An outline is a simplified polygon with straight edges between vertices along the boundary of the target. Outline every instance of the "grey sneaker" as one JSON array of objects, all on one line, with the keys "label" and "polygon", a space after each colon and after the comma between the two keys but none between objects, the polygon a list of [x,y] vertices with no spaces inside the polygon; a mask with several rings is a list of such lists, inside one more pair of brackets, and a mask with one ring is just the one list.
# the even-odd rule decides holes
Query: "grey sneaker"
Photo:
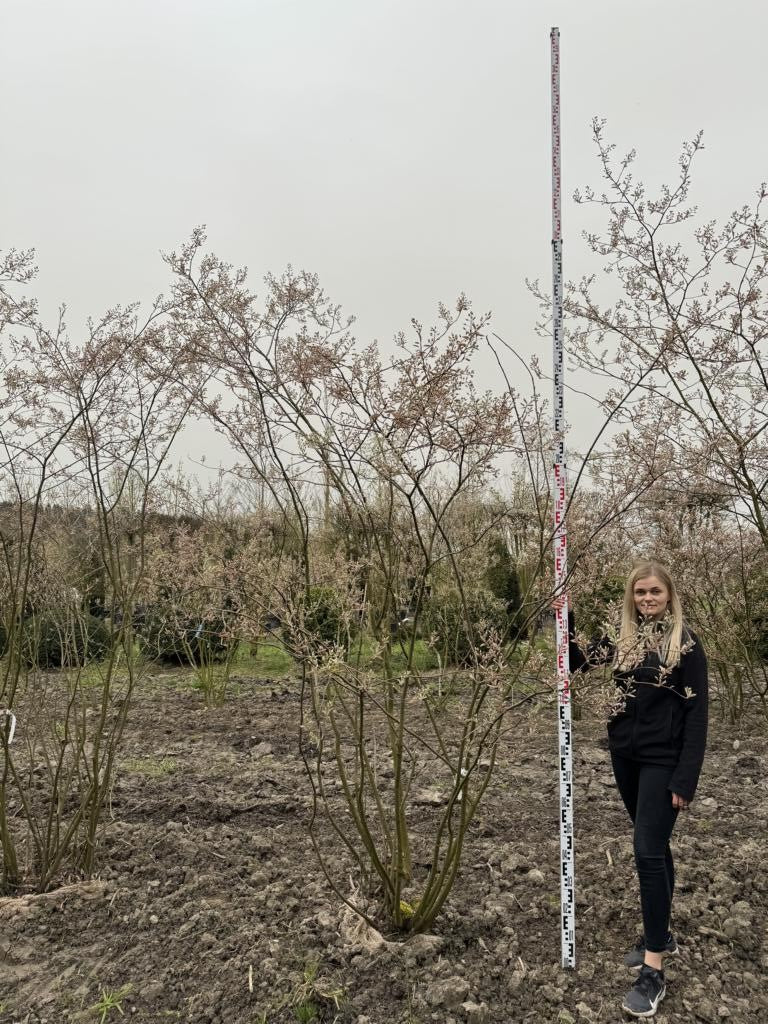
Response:
[{"label": "grey sneaker", "polygon": [[[641,936],[639,940],[625,956],[624,961],[625,966],[635,969],[640,969],[643,965],[646,951],[645,938]],[[677,955],[679,952],[679,947],[673,935],[669,933],[667,942],[663,951],[663,955]]]},{"label": "grey sneaker", "polygon": [[641,1018],[649,1018],[655,1015],[658,1006],[665,996],[666,992],[664,973],[643,964],[637,979],[622,1001],[622,1009],[633,1016]]}]

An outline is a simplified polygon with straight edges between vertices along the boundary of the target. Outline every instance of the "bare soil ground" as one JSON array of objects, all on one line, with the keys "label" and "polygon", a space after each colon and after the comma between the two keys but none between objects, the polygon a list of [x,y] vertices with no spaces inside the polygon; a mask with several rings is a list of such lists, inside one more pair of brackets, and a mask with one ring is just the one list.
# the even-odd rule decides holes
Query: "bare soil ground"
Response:
[{"label": "bare soil ground", "polygon": [[[536,715],[510,739],[466,849],[462,873],[433,937],[369,948],[351,934],[307,842],[309,788],[296,747],[297,698],[293,682],[248,680],[224,708],[206,711],[196,695],[163,688],[161,678],[152,692],[138,697],[130,718],[97,880],[72,883],[48,894],[0,900],[0,1023],[57,1024],[69,1021],[225,1024],[337,1021],[341,1024],[452,1024],[492,1022],[614,1022],[627,1019],[618,1006],[635,975],[622,966],[623,954],[639,933],[640,917],[628,819],[614,787],[601,726],[591,721],[575,725],[577,928],[577,969],[560,969],[556,745],[555,712]],[[768,1011],[766,922],[768,918],[768,793],[765,722],[730,728],[714,719],[702,783],[691,811],[679,818],[673,843],[678,876],[673,923],[683,952],[667,965],[668,994],[656,1019],[662,1024],[725,1021],[735,1024],[765,1021]],[[429,830],[430,810],[422,807],[416,829]],[[120,1005],[105,1010],[104,991]]]}]

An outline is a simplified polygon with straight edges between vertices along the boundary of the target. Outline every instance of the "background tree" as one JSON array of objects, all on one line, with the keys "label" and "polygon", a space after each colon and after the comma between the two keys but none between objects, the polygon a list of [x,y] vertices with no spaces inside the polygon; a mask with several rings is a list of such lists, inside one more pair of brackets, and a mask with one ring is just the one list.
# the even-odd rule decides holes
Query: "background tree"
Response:
[{"label": "background tree", "polygon": [[[2,888],[11,891],[24,883],[45,891],[65,868],[90,875],[95,865],[97,834],[136,677],[132,613],[144,561],[144,530],[153,484],[187,410],[170,387],[170,378],[156,375],[145,358],[148,341],[158,331],[162,308],[156,304],[143,322],[134,308],[112,310],[88,326],[82,342],[71,341],[62,314],[53,330],[41,323],[34,302],[14,298],[7,283],[0,295],[2,377],[0,381],[0,450],[8,494],[0,524],[0,585],[7,636],[0,689],[0,706],[16,714],[19,725],[13,748],[3,728],[0,782],[0,841],[3,857]],[[70,542],[60,543],[62,534],[75,531],[78,521],[85,522],[98,555],[79,563]],[[95,626],[89,611],[94,572],[104,583],[107,623]],[[31,256],[8,259],[15,283],[26,284],[32,277]],[[44,670],[59,663],[63,671],[53,677]],[[18,849],[26,850],[26,863],[19,860]]]},{"label": "background tree", "polygon": [[[768,549],[768,307],[766,303],[768,232],[765,216],[766,185],[760,186],[754,204],[734,211],[721,226],[699,218],[690,201],[692,164],[702,149],[701,134],[682,148],[677,182],[652,194],[633,176],[634,151],[617,160],[613,146],[605,141],[603,122],[595,121],[593,132],[607,190],[599,193],[589,188],[576,193],[576,201],[606,213],[605,229],[584,235],[592,252],[603,260],[602,275],[586,277],[566,288],[565,309],[570,321],[569,350],[576,365],[606,379],[610,386],[604,404],[609,410],[622,402],[617,418],[632,425],[626,436],[626,459],[641,462],[650,438],[665,437],[673,447],[666,487],[675,489],[682,504],[691,492],[753,526]],[[605,304],[612,281],[618,286],[619,296]]]}]

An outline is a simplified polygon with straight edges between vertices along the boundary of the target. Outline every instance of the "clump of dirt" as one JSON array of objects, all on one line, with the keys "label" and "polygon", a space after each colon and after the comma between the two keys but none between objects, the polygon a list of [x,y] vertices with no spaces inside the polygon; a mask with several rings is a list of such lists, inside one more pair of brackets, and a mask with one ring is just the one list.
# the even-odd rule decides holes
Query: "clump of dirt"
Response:
[{"label": "clump of dirt", "polygon": [[[453,1024],[510,1021],[614,1023],[623,1018],[618,1002],[635,977],[622,966],[623,953],[635,940],[640,924],[629,822],[614,787],[600,725],[584,721],[575,725],[577,933],[577,969],[560,969],[558,812],[555,715],[538,714],[510,739],[468,842],[460,878],[432,936],[416,936],[406,944],[353,925],[327,885],[308,842],[309,791],[296,745],[297,710],[294,686],[252,680],[222,709],[205,710],[196,697],[159,688],[135,700],[101,852],[99,878],[67,885],[45,895],[0,900],[0,1022],[46,1023],[119,1021],[215,1023],[337,1021],[341,1024]],[[660,1023],[727,1020],[732,1024],[763,1022],[766,1012],[768,880],[763,870],[768,812],[768,784],[761,769],[768,752],[764,723],[738,729],[715,722],[699,793],[689,813],[679,817],[673,842],[678,878],[673,922],[683,953],[668,965],[668,996],[656,1018]],[[418,826],[428,835],[431,809],[425,798]]]}]

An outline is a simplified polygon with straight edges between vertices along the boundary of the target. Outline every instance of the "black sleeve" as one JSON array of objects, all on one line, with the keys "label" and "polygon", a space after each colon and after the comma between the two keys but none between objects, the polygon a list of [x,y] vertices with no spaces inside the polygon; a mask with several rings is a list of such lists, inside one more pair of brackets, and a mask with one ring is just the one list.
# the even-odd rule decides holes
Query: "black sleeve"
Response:
[{"label": "black sleeve", "polygon": [[605,664],[612,660],[614,653],[614,647],[607,637],[593,639],[587,646],[586,651],[579,646],[575,638],[575,620],[573,611],[569,606],[568,623],[569,647],[569,665],[571,673],[576,672],[585,672],[597,665]]},{"label": "black sleeve", "polygon": [[684,720],[683,744],[679,760],[668,786],[669,791],[677,794],[690,802],[694,798],[703,762],[707,739],[708,717],[708,677],[706,656],[701,643],[695,635],[691,634],[694,645],[681,659],[682,686],[693,691],[694,696],[686,698],[684,708],[685,713]]}]

